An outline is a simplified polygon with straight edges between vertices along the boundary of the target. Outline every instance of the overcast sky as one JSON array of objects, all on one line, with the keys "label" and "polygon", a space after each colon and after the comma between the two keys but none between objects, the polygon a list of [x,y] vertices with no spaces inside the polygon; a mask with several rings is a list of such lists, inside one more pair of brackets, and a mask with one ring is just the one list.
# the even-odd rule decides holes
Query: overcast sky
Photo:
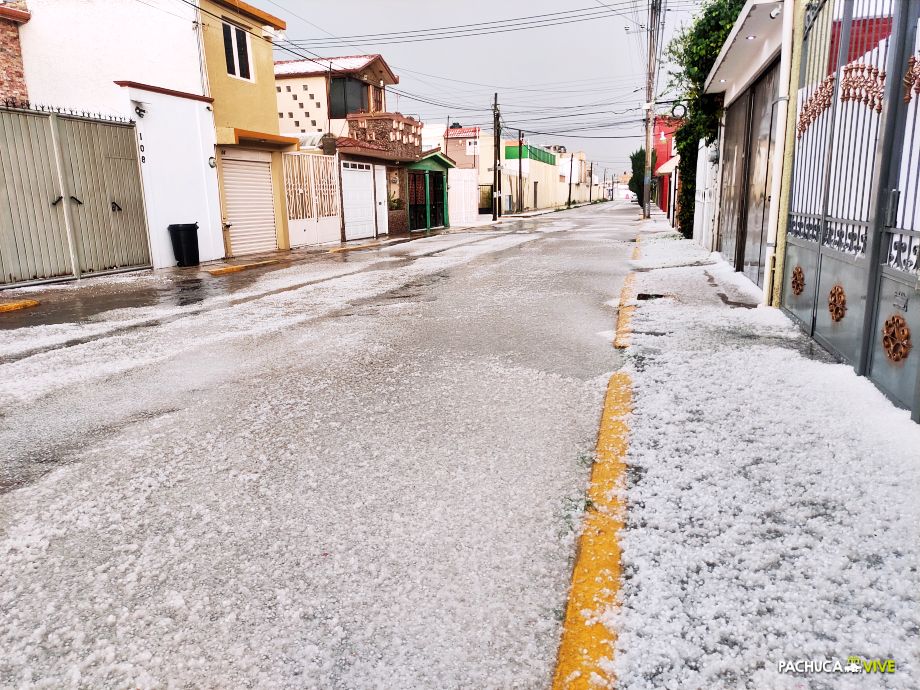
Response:
[{"label": "overcast sky", "polygon": [[[323,3],[301,0],[249,0],[254,4],[282,18],[288,23],[287,38],[293,41],[353,36],[435,28],[503,20],[589,8],[599,12],[598,18],[548,27],[442,40],[386,44],[375,38],[347,38],[347,44],[296,48],[300,53],[310,51],[326,56],[380,52],[400,79],[397,89],[443,105],[434,105],[390,93],[387,108],[441,124],[450,121],[491,127],[492,92],[498,91],[507,137],[515,137],[519,126],[529,141],[542,144],[559,143],[584,152],[600,165],[621,171],[628,168],[628,154],[643,144],[642,111],[646,42],[647,0],[501,0],[469,0],[449,2],[445,0],[344,0]],[[667,0],[665,40],[682,24],[687,23],[698,0]],[[546,132],[565,130],[582,136],[562,136],[558,134],[526,134],[527,130]],[[296,59],[290,52],[276,51],[276,59]],[[585,129],[613,122],[623,123],[604,129]],[[661,74],[659,92],[665,87],[666,75]]]}]

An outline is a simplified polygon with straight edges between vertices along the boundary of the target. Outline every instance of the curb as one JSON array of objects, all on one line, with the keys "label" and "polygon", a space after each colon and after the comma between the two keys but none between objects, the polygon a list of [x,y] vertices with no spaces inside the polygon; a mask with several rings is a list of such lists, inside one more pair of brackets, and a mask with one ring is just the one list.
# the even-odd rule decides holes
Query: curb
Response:
[{"label": "curb", "polygon": [[634,296],[632,289],[635,274],[631,272],[627,275],[620,293],[619,304],[615,337],[613,343],[614,347],[618,349],[626,349],[629,345],[631,334],[631,321],[632,315],[635,310],[635,305],[630,303]]},{"label": "curb", "polygon": [[332,248],[328,250],[328,253],[340,253],[358,250],[373,248],[384,246],[384,243],[379,241],[375,241],[370,243],[359,245],[345,246]]},{"label": "curb", "polygon": [[40,301],[36,300],[26,299],[27,300],[22,300],[6,302],[0,302],[0,313],[16,311],[35,307],[40,305]]},{"label": "curb", "polygon": [[272,259],[270,260],[261,261],[245,264],[236,264],[213,269],[206,270],[207,273],[213,276],[220,276],[240,272],[254,268],[277,264],[281,261],[277,259]]},{"label": "curb", "polygon": [[552,686],[552,690],[588,690],[598,688],[598,679],[608,683],[613,680],[612,674],[603,667],[614,654],[615,634],[593,615],[616,605],[621,583],[620,548],[617,535],[624,523],[625,503],[616,490],[621,485],[626,469],[625,457],[628,449],[628,419],[632,403],[631,378],[626,372],[616,372],[609,381],[596,445],[596,457],[592,470],[586,510],[563,628],[563,632]]}]

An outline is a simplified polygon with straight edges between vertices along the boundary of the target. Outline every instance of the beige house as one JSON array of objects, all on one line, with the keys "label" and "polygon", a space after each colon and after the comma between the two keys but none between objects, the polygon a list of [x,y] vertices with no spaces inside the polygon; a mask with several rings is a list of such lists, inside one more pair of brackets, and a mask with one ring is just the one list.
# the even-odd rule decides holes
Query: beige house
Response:
[{"label": "beige house", "polygon": [[360,55],[309,60],[278,61],[274,67],[276,81],[277,117],[280,133],[294,135],[315,132],[329,132],[337,137],[349,136],[348,114],[362,113],[374,114],[387,112],[385,87],[399,83],[398,79],[380,55]]}]

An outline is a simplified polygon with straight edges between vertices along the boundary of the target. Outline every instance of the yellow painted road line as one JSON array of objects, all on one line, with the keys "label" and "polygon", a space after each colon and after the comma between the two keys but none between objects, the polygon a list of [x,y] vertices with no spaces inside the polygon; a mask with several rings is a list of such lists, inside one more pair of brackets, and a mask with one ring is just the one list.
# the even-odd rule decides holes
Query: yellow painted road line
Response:
[{"label": "yellow painted road line", "polygon": [[616,372],[609,381],[596,446],[596,459],[593,466],[588,496],[589,501],[577,555],[552,690],[595,690],[599,684],[610,683],[613,679],[609,671],[601,666],[602,661],[612,659],[614,652],[615,634],[593,616],[616,605],[621,583],[621,553],[617,534],[623,525],[625,506],[621,493],[615,490],[622,487],[626,468],[625,458],[628,447],[628,418],[632,403],[631,379],[625,372]]},{"label": "yellow painted road line", "polygon": [[206,272],[213,276],[218,276],[235,273],[254,268],[277,264],[281,261],[274,259],[272,260],[268,260],[255,262],[244,264],[240,264],[230,265],[212,269],[207,269]]},{"label": "yellow painted road line", "polygon": [[0,302],[0,313],[16,311],[35,307],[40,305],[40,301],[36,300],[27,299],[25,300],[21,300],[5,302]]},{"label": "yellow painted road line", "polygon": [[329,253],[338,253],[371,248],[382,246],[382,242],[376,241],[370,243],[359,245],[336,247],[337,248],[328,249]]}]

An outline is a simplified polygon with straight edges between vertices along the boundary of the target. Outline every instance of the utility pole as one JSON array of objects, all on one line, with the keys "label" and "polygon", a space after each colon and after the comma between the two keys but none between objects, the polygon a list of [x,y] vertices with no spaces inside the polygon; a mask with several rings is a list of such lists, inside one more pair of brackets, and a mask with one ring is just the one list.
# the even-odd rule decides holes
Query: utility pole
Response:
[{"label": "utility pole", "polygon": [[500,198],[501,191],[500,186],[501,181],[500,162],[500,116],[498,102],[498,95],[496,91],[494,95],[493,114],[493,136],[494,142],[493,151],[494,155],[493,174],[493,222],[501,215]]},{"label": "utility pole", "polygon": [[590,167],[588,183],[589,187],[589,203],[593,203],[593,162],[591,162]]},{"label": "utility pole", "polygon": [[642,217],[646,219],[650,217],[651,177],[652,169],[653,115],[655,96],[655,84],[658,30],[661,0],[649,0],[648,46],[649,50],[648,55],[646,94],[647,98],[645,103],[646,117],[645,127],[646,131],[643,211]]},{"label": "utility pole", "polygon": [[572,187],[573,175],[574,153],[570,153],[570,167],[569,176],[568,195],[567,208],[570,208],[572,203]]},{"label": "utility pole", "polygon": [[522,170],[523,148],[523,135],[522,130],[519,129],[518,145],[518,188],[517,192],[518,196],[518,203],[517,205],[518,213],[523,213],[524,208],[523,199],[523,185]]}]

